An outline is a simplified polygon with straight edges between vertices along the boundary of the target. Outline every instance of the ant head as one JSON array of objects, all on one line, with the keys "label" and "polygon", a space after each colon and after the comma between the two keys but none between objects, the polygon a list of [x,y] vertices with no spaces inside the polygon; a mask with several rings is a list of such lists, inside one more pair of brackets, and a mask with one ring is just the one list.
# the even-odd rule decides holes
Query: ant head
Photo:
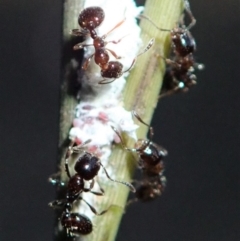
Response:
[{"label": "ant head", "polygon": [[61,223],[63,227],[67,230],[67,232],[70,236],[74,236],[74,234],[81,235],[83,235],[91,233],[92,231],[93,226],[91,220],[87,217],[83,215],[81,215],[77,213],[72,213],[68,214],[64,213],[63,214],[61,218]]},{"label": "ant head", "polygon": [[101,167],[99,158],[87,152],[85,152],[84,155],[80,156],[77,161],[74,168],[77,173],[82,179],[87,180],[91,180],[97,175],[100,168]]},{"label": "ant head", "polygon": [[174,28],[171,32],[171,36],[174,46],[176,53],[182,57],[184,57],[192,53],[196,50],[196,44],[195,40],[191,34],[187,29],[178,27],[176,28]]},{"label": "ant head", "polygon": [[147,140],[142,139],[138,139],[134,146],[135,149],[139,152],[145,152],[147,148],[148,147],[149,147],[150,142]]},{"label": "ant head", "polygon": [[89,7],[84,9],[83,9],[79,15],[78,22],[81,28],[85,29],[92,30],[96,28],[101,24],[105,17],[105,15],[103,9],[99,7]]},{"label": "ant head", "polygon": [[101,70],[101,76],[105,78],[118,78],[122,75],[123,71],[122,73],[123,66],[120,62],[116,61],[109,61],[106,67],[106,68]]}]

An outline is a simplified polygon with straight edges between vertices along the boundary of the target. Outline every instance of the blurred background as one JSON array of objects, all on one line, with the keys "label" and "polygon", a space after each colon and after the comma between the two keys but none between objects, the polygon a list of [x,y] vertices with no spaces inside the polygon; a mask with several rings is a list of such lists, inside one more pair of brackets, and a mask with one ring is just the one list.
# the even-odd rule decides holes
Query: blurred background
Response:
[{"label": "blurred background", "polygon": [[[151,203],[144,204],[140,203],[131,206],[123,218],[117,240],[152,241],[162,240],[167,241],[240,241],[240,194],[239,185],[240,157],[239,153],[240,133],[240,97],[239,50],[240,8],[239,1],[234,0],[224,1],[191,0],[191,7],[198,24],[191,30],[197,41],[197,61],[205,64],[205,70],[198,73],[198,85],[192,88],[188,94],[180,94],[160,100],[152,122],[155,132],[154,141],[167,148],[169,152],[166,162],[167,187],[163,195]],[[0,197],[0,240],[26,240],[43,241],[52,240],[53,212],[46,204],[55,197],[55,190],[47,181],[48,176],[56,170],[58,131],[59,85],[60,73],[61,45],[62,3],[56,0],[48,1],[37,0],[33,1],[27,0],[22,1],[2,0],[0,10],[1,21],[0,54],[0,179],[1,186]]]}]

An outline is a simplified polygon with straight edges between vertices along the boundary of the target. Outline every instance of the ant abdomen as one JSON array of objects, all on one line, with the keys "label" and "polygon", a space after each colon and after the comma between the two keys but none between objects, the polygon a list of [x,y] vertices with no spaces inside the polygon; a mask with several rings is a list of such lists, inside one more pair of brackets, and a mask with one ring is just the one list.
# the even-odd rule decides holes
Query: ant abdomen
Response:
[{"label": "ant abdomen", "polygon": [[122,71],[123,67],[123,66],[120,62],[116,61],[109,61],[107,65],[107,68],[106,69],[102,69],[101,72],[101,76],[105,78],[115,78],[115,79],[120,77],[123,73]]},{"label": "ant abdomen", "polygon": [[81,27],[81,28],[91,30],[93,30],[99,26],[103,21],[105,17],[105,15],[103,9],[99,7],[90,7],[83,9],[79,15],[78,22]]},{"label": "ant abdomen", "polygon": [[77,235],[84,235],[88,234],[92,232],[93,226],[91,220],[87,217],[83,215],[76,213],[66,213],[64,212],[61,218],[61,222],[62,226],[66,229],[68,234],[70,234],[70,236]]},{"label": "ant abdomen", "polygon": [[162,194],[165,188],[165,184],[164,180],[161,180],[161,178],[157,177],[158,180],[146,180],[141,183],[136,189],[136,191],[135,195],[137,199],[143,202],[151,201]]}]

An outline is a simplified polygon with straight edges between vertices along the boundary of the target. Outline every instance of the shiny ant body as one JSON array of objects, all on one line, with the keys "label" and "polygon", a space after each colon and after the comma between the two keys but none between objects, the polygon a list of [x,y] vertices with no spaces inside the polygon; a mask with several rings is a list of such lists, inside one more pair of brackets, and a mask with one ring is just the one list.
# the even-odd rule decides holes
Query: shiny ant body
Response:
[{"label": "shiny ant body", "polygon": [[180,57],[184,57],[188,55],[193,53],[196,49],[196,44],[195,40],[191,34],[189,30],[196,24],[196,20],[191,11],[190,6],[188,0],[183,0],[184,5],[185,9],[189,16],[191,21],[189,25],[186,27],[182,22],[179,26],[179,24],[175,27],[172,29],[166,29],[158,27],[149,17],[142,14],[138,16],[141,19],[145,19],[155,26],[158,30],[163,31],[170,32],[170,33],[173,49],[174,54],[180,56]]},{"label": "shiny ant body", "polygon": [[[79,36],[80,35],[86,35],[88,32],[93,40],[93,43],[91,44],[80,43],[74,46],[74,50],[78,50],[88,46],[94,46],[95,52],[90,56],[89,56],[83,65],[82,69],[86,70],[92,58],[94,57],[95,62],[101,69],[101,76],[104,78],[108,78],[100,81],[99,84],[107,84],[112,82],[116,79],[120,77],[125,73],[129,71],[133,66],[138,56],[146,52],[153,44],[154,40],[151,39],[144,51],[138,54],[133,60],[129,68],[123,71],[123,65],[118,61],[109,61],[110,57],[108,51],[117,59],[121,59],[114,51],[106,48],[107,43],[112,43],[117,44],[122,40],[112,41],[105,41],[106,37],[113,31],[125,22],[125,19],[116,24],[111,30],[102,36],[98,36],[96,29],[103,21],[105,17],[105,14],[102,8],[98,7],[88,7],[81,11],[79,15],[78,22],[82,30],[74,29],[72,30],[72,34]],[[106,80],[108,79],[114,79],[112,80]]]},{"label": "shiny ant body", "polygon": [[143,181],[137,181],[137,186],[134,200],[129,200],[128,204],[129,204],[138,200],[143,201],[147,201],[152,200],[161,195],[165,187],[166,179],[163,175],[164,167],[163,159],[167,154],[167,150],[160,146],[152,142],[152,140],[154,133],[153,128],[144,122],[137,113],[133,110],[133,115],[143,124],[149,127],[150,135],[150,139],[147,140],[143,139],[138,139],[134,146],[134,148],[130,148],[126,147],[123,141],[121,136],[114,127],[112,127],[115,132],[118,136],[124,149],[128,151],[135,152],[138,154],[138,165],[142,172],[143,177]]},{"label": "shiny ant body", "polygon": [[[94,179],[97,175],[101,167],[102,167],[108,179],[114,182],[117,182],[127,186],[131,189],[131,191],[135,192],[135,188],[129,183],[112,179],[107,172],[105,168],[98,157],[88,152],[84,151],[83,155],[80,156],[76,162],[74,168],[76,172],[72,177],[70,173],[68,161],[70,157],[73,153],[78,153],[84,148],[82,147],[91,141],[89,140],[78,146],[74,146],[74,142],[71,143],[69,147],[65,156],[65,170],[69,179],[67,186],[66,196],[64,200],[56,200],[50,203],[49,205],[54,208],[63,207],[64,210],[60,219],[62,225],[67,231],[68,235],[72,236],[76,234],[89,234],[92,230],[92,225],[90,220],[86,216],[76,213],[71,212],[74,203],[79,200],[83,200],[89,207],[94,214],[99,215],[103,214],[108,210],[105,210],[100,213],[99,214],[93,206],[92,206],[79,195],[83,192],[90,192],[96,195],[103,195],[105,191],[101,188],[101,192],[92,191],[95,182]],[[61,181],[53,176],[52,175],[49,179],[51,183],[56,184],[61,186],[65,186],[65,183]],[[85,181],[91,181],[90,187],[85,189]]]},{"label": "shiny ant body", "polygon": [[173,59],[168,59],[164,58],[168,65],[166,73],[164,78],[162,91],[161,92],[160,98],[165,96],[170,95],[176,92],[187,92],[191,86],[196,84],[197,77],[193,73],[196,69],[201,70],[205,67],[201,64],[196,63],[193,55],[196,49],[196,43],[194,38],[189,30],[196,24],[196,20],[191,11],[190,6],[188,0],[183,0],[185,10],[189,16],[191,21],[187,28],[182,21],[175,27],[171,30],[160,28],[149,18],[143,15],[140,15],[140,18],[146,19],[154,25],[158,29],[162,31],[169,31],[171,37],[173,52]]}]

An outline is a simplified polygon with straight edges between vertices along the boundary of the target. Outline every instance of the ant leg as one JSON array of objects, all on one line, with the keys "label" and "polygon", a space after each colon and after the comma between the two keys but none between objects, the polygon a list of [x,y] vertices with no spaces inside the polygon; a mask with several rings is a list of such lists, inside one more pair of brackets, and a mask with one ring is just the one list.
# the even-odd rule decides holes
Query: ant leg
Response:
[{"label": "ant leg", "polygon": [[109,208],[106,210],[101,211],[103,212],[98,213],[95,208],[91,205],[85,200],[81,197],[80,197],[77,199],[84,201],[95,215],[100,216],[107,212]]},{"label": "ant leg", "polygon": [[89,144],[91,141],[91,139],[88,139],[88,140],[77,146],[74,146],[72,149],[73,153],[78,153],[82,150],[83,150],[85,145]]},{"label": "ant leg", "polygon": [[100,81],[99,80],[98,84],[107,84],[111,83],[117,79],[110,80],[104,79]]},{"label": "ant leg", "polygon": [[189,30],[196,24],[196,20],[192,13],[191,8],[190,10],[190,5],[188,0],[183,0],[184,7],[186,12],[187,12],[189,16],[191,21],[187,28],[187,30]]},{"label": "ant leg", "polygon": [[90,188],[88,189],[84,189],[85,192],[89,192],[87,191],[91,192],[91,193],[99,196],[103,196],[105,193],[104,189],[100,187],[99,183],[98,183],[100,190],[100,192],[92,191],[90,190],[93,188],[95,181],[94,179],[93,179],[90,185]]},{"label": "ant leg", "polygon": [[55,200],[51,202],[48,204],[51,208],[63,208],[63,207],[66,203],[66,201],[64,200]]},{"label": "ant leg", "polygon": [[123,19],[123,20],[118,23],[108,32],[102,36],[102,39],[105,39],[107,36],[109,34],[117,28],[123,24],[126,20],[126,18]]},{"label": "ant leg", "polygon": [[85,35],[83,36],[89,35],[89,32],[85,30],[81,29],[73,29],[72,28],[71,35],[78,36],[82,36]]},{"label": "ant leg", "polygon": [[82,69],[86,70],[87,69],[92,58],[95,54],[96,53],[93,54],[87,58],[82,67]]},{"label": "ant leg", "polygon": [[86,44],[83,42],[81,43],[79,43],[73,46],[73,50],[79,50],[85,48],[83,47],[93,46],[93,44]]},{"label": "ant leg", "polygon": [[152,139],[154,135],[154,132],[153,127],[152,127],[144,122],[137,113],[136,111],[132,111],[132,113],[135,117],[136,118],[143,124],[148,127],[149,127],[150,133],[150,139]]},{"label": "ant leg", "polygon": [[107,50],[117,59],[121,59],[121,57],[117,55],[114,51],[107,48],[105,49]]},{"label": "ant leg", "polygon": [[130,205],[133,203],[137,202],[138,200],[138,198],[134,198],[130,200],[126,203],[125,208],[125,209]]},{"label": "ant leg", "polygon": [[110,41],[106,41],[105,44],[105,46],[109,43],[117,44],[124,38],[130,34],[127,34],[121,38],[120,39],[116,41],[114,40]]},{"label": "ant leg", "polygon": [[65,156],[65,170],[70,180],[71,176],[68,163],[69,157],[72,155],[73,151],[73,146],[75,143],[76,142],[72,141],[69,146]]},{"label": "ant leg", "polygon": [[137,152],[138,150],[134,148],[128,148],[125,144],[121,136],[118,131],[117,131],[115,127],[111,126],[111,127],[115,133],[116,133],[119,138],[121,142],[121,144],[123,148],[124,149],[131,152]]},{"label": "ant leg", "polygon": [[136,191],[133,185],[127,182],[115,180],[111,178],[107,172],[107,171],[103,165],[102,164],[101,162],[100,164],[102,167],[105,173],[109,180],[113,181],[114,182],[120,183],[129,187],[132,192],[136,192]]},{"label": "ant leg", "polygon": [[60,172],[53,174],[48,178],[48,181],[54,185],[56,185],[62,187],[66,185],[66,183],[61,181],[60,178]]}]

